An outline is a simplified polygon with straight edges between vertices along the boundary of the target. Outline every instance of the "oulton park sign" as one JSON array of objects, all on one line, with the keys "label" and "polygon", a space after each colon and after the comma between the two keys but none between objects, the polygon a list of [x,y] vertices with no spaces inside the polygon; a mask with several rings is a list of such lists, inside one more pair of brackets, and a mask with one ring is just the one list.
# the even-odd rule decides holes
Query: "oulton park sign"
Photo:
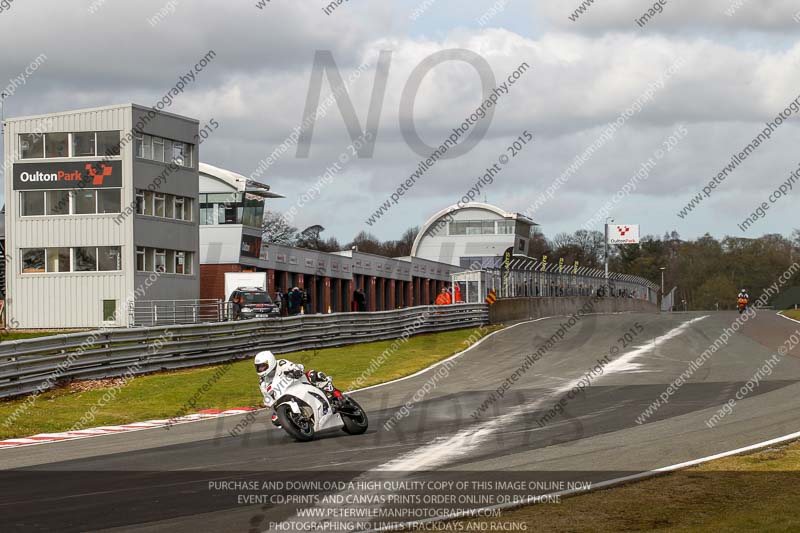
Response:
[{"label": "oulton park sign", "polygon": [[122,186],[122,167],[120,161],[93,162],[88,161],[80,162],[18,163],[13,165],[13,182],[14,190],[72,189],[118,188]]}]

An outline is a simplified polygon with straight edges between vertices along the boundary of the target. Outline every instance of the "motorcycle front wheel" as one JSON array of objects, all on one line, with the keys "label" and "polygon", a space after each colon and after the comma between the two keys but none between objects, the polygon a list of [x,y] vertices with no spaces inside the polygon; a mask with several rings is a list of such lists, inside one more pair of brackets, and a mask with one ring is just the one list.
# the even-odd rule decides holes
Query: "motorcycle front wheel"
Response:
[{"label": "motorcycle front wheel", "polygon": [[356,401],[351,398],[347,398],[343,407],[338,410],[344,424],[343,431],[351,435],[356,435],[363,434],[368,428],[368,418],[364,410]]},{"label": "motorcycle front wheel", "polygon": [[283,429],[293,438],[298,441],[303,442],[311,441],[314,437],[314,430],[313,421],[299,414],[295,414],[286,403],[277,407],[276,414]]}]

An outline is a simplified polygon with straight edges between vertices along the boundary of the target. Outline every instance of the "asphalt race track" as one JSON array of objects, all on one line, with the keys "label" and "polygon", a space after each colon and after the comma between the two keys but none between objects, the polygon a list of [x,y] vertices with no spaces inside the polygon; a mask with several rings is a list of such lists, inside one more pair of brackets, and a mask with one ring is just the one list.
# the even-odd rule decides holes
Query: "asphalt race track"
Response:
[{"label": "asphalt race track", "polygon": [[[705,422],[743,386],[800,325],[765,310],[747,323],[642,425],[636,419],[737,317],[737,313],[637,314],[585,317],[525,372],[500,401],[491,404],[477,420],[471,416],[508,377],[560,327],[561,317],[520,324],[496,334],[450,362],[447,371],[391,430],[382,426],[435,375],[435,368],[412,378],[354,393],[370,415],[370,431],[356,438],[337,431],[309,443],[296,443],[270,424],[268,413],[262,411],[244,434],[234,437],[227,432],[245,417],[240,416],[143,431],[0,451],[2,531],[106,531],[169,532],[299,530],[298,524],[366,523],[341,509],[398,509],[397,514],[380,521],[395,522],[434,516],[413,510],[436,507],[437,511],[482,507],[480,497],[491,483],[536,480],[545,484],[598,482],[719,453],[798,431],[800,412],[800,349],[782,358],[771,373],[710,430]],[[564,413],[542,422],[542,417],[611,350],[616,354],[583,392],[565,402]],[[316,518],[296,516],[299,509],[332,508],[339,510]],[[439,500],[414,503],[414,494],[440,494]],[[371,501],[363,495],[405,495],[394,500]],[[268,501],[271,496],[297,496],[283,504]],[[483,502],[503,502],[497,493]],[[332,495],[331,506],[320,499]],[[629,331],[632,342],[620,340]],[[530,496],[530,488],[517,491]]]}]

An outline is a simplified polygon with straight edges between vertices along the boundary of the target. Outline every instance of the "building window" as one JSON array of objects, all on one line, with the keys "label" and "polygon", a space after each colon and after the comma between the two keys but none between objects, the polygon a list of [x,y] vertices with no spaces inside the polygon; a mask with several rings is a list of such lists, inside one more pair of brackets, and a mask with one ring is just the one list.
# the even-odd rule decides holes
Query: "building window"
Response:
[{"label": "building window", "polygon": [[135,151],[135,156],[141,158],[143,157],[144,143],[143,138],[140,134],[135,137],[134,147]]},{"label": "building window", "polygon": [[74,214],[96,214],[97,211],[96,206],[96,190],[76,190],[74,196]]},{"label": "building window", "polygon": [[135,200],[136,204],[136,213],[142,215],[145,213],[145,197],[143,191],[140,190],[136,192]]},{"label": "building window", "polygon": [[155,136],[153,139],[153,160],[160,162],[164,162],[164,140]]},{"label": "building window", "polygon": [[46,248],[46,267],[48,273],[69,272],[71,271],[70,264],[70,248]]},{"label": "building window", "polygon": [[40,273],[45,272],[45,250],[41,248],[39,249],[25,249],[21,250],[22,254],[22,273]]},{"label": "building window", "polygon": [[122,271],[121,256],[121,247],[111,247],[98,247],[97,250],[98,266],[97,271]]},{"label": "building window", "polygon": [[153,193],[147,190],[144,194],[144,215],[151,216],[153,215]]},{"label": "building window", "polygon": [[154,216],[161,217],[165,217],[165,195],[157,192],[154,196]]},{"label": "building window", "polygon": [[155,265],[154,272],[165,272],[166,268],[166,251],[163,249],[155,249]]},{"label": "building window", "polygon": [[511,220],[501,220],[497,222],[497,233],[503,235],[507,235],[514,234],[515,228],[515,222]]},{"label": "building window", "polygon": [[181,220],[185,220],[184,208],[185,204],[184,203],[184,199],[180,197],[174,197],[174,215],[176,219]]},{"label": "building window", "polygon": [[134,153],[136,157],[159,162],[172,163],[185,167],[192,167],[192,163],[193,145],[178,141],[174,141],[150,135],[140,135],[135,138]]},{"label": "building window", "polygon": [[172,163],[173,143],[171,140],[163,139],[164,143],[164,155],[163,162],[168,163]]},{"label": "building window", "polygon": [[185,147],[184,143],[178,142],[173,142],[172,161],[176,164],[180,166],[187,166],[185,163]]},{"label": "building window", "polygon": [[193,259],[194,255],[192,252],[186,252],[185,255],[185,259],[184,274],[189,275],[193,274],[192,273]]},{"label": "building window", "polygon": [[44,157],[44,140],[43,135],[39,134],[19,134],[20,154],[21,159],[35,159]]},{"label": "building window", "polygon": [[143,153],[142,158],[152,160],[153,158],[153,147],[152,145],[153,137],[149,135],[143,135]]},{"label": "building window", "polygon": [[117,300],[103,300],[102,303],[103,317],[103,321],[109,323],[116,323],[117,305]]},{"label": "building window", "polygon": [[74,256],[73,260],[74,264],[74,268],[76,272],[97,271],[97,249],[93,247],[76,247],[74,250]]},{"label": "building window", "polygon": [[42,191],[25,191],[20,193],[21,205],[21,216],[43,216],[45,213],[45,193]]},{"label": "building window", "polygon": [[145,270],[151,272],[155,270],[154,265],[154,248],[145,248],[146,255],[146,259]]},{"label": "building window", "polygon": [[145,247],[136,247],[136,271],[146,271],[145,254]]},{"label": "building window", "polygon": [[121,213],[121,189],[101,189],[97,191],[98,213]]},{"label": "building window", "polygon": [[120,131],[105,131],[103,132],[97,132],[96,136],[97,140],[97,154],[103,156],[109,157],[120,156]]},{"label": "building window", "polygon": [[70,192],[67,190],[52,190],[50,191],[46,191],[46,215],[70,215]]},{"label": "building window", "polygon": [[[136,247],[136,270],[142,272],[158,272],[162,273],[191,275],[192,271],[192,266],[193,252],[142,247]],[[99,254],[100,260],[102,264],[102,254]]]},{"label": "building window", "polygon": [[96,154],[95,132],[80,132],[72,134],[72,153],[73,157],[82,157],[95,156]]},{"label": "building window", "polygon": [[186,256],[186,252],[177,251],[174,255],[174,272],[177,274],[184,274],[185,272]]},{"label": "building window", "polygon": [[65,158],[69,157],[69,133],[47,133],[45,136],[45,156],[48,158]]}]

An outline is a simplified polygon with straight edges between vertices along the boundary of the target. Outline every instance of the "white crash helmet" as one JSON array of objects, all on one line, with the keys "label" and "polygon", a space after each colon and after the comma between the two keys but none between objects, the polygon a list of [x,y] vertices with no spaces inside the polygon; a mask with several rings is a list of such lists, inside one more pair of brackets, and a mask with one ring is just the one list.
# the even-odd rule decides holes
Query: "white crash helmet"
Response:
[{"label": "white crash helmet", "polygon": [[255,369],[261,379],[274,377],[277,367],[277,362],[274,355],[271,351],[268,350],[262,351],[256,354],[254,361]]}]

